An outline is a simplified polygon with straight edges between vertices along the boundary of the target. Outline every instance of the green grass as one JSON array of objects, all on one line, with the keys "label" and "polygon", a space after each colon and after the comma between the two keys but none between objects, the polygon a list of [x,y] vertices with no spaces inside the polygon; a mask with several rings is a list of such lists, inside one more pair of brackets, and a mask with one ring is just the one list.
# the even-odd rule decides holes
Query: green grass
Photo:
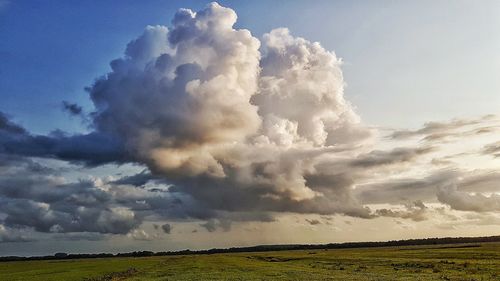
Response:
[{"label": "green grass", "polygon": [[461,247],[457,245],[416,246],[377,248],[266,252],[262,253],[245,253],[134,258],[116,258],[46,261],[29,261],[0,263],[0,280],[11,281],[26,281],[35,280],[39,281],[128,280],[134,281],[145,280],[468,280],[500,280],[500,243],[484,243],[474,247]]}]

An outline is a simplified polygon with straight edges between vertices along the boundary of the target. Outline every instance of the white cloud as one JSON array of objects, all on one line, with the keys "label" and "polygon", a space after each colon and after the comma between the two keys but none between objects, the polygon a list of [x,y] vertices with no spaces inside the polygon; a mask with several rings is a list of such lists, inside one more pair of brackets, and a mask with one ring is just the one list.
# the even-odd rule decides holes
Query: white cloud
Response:
[{"label": "white cloud", "polygon": [[[127,45],[126,56],[111,63],[113,71],[88,89],[97,110],[93,115],[96,129],[101,133],[119,136],[133,159],[147,165],[155,175],[162,175],[174,183],[176,192],[186,193],[210,208],[221,210],[250,211],[257,209],[266,211],[335,212],[366,212],[349,197],[349,185],[337,187],[342,191],[326,194],[307,185],[306,175],[312,174],[320,158],[327,154],[335,155],[334,151],[360,146],[373,132],[364,126],[343,93],[344,86],[340,59],[317,43],[294,37],[285,29],[272,30],[260,41],[247,30],[233,29],[237,18],[234,10],[212,3],[198,13],[183,8],[175,15],[172,28],[161,26],[149,26],[140,37]],[[341,206],[347,198],[347,207]],[[342,198],[330,198],[341,194]],[[325,202],[317,205],[317,200]]]}]

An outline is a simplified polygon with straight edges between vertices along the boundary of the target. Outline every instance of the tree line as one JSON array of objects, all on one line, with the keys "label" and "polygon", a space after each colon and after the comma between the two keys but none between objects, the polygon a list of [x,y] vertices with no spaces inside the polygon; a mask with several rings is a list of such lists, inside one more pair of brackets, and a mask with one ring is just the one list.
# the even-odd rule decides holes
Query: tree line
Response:
[{"label": "tree line", "polygon": [[108,253],[84,254],[77,254],[57,253],[53,255],[24,257],[22,256],[6,256],[0,257],[0,262],[13,261],[42,260],[76,259],[99,258],[124,257],[139,257],[162,256],[184,255],[199,254],[197,255],[224,253],[258,252],[295,250],[310,250],[333,249],[358,248],[384,247],[401,246],[438,245],[472,243],[500,242],[500,236],[489,236],[487,237],[458,237],[436,238],[397,240],[378,242],[352,242],[340,243],[318,244],[294,244],[272,245],[262,245],[246,247],[216,248],[204,250],[197,250],[165,251],[158,252],[146,251],[138,251],[114,254]]}]

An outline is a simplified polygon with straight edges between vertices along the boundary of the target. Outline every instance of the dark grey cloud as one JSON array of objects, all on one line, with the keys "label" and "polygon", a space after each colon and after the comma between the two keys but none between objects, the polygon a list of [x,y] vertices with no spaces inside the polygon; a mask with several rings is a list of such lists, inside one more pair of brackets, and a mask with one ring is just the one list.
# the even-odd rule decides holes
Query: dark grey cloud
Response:
[{"label": "dark grey cloud", "polygon": [[358,186],[355,193],[357,197],[365,204],[377,204],[386,203],[399,204],[414,200],[418,200],[425,201],[435,199],[437,188],[448,185],[456,181],[457,178],[462,175],[459,171],[444,169],[423,177],[409,178],[383,180],[379,182]]},{"label": "dark grey cloud", "polygon": [[100,233],[96,232],[70,232],[66,233],[59,233],[54,235],[53,238],[55,240],[76,241],[100,241],[108,239],[110,236],[107,234]]},{"label": "dark grey cloud", "polygon": [[[188,194],[198,201],[199,205],[203,205],[210,209],[219,210],[229,212],[282,212],[315,213],[323,214],[342,213],[354,216],[369,217],[369,210],[365,208],[352,198],[349,191],[350,186],[340,184],[335,188],[335,182],[330,182],[329,185],[333,190],[323,190],[327,195],[314,197],[310,199],[296,200],[291,193],[285,191],[273,190],[272,184],[253,185],[243,185],[237,182],[233,182],[226,180],[215,180],[209,177],[200,177],[195,180],[191,179],[175,182],[171,190]],[[311,188],[318,189],[322,187],[310,185]]]},{"label": "dark grey cloud", "polygon": [[108,208],[84,207],[73,204],[70,205],[58,202],[59,203],[50,204],[23,199],[14,199],[12,200],[0,200],[3,205],[0,210],[5,216],[4,224],[13,227],[32,227],[35,231],[42,232],[60,233],[73,232],[90,232],[120,234],[125,234],[139,226],[140,221],[131,210],[123,208]]},{"label": "dark grey cloud", "polygon": [[31,157],[40,157],[57,159],[94,166],[107,163],[122,163],[128,161],[133,161],[127,155],[124,149],[123,143],[118,139],[110,135],[94,132],[87,134],[68,136],[61,132],[55,132],[49,136],[39,135],[32,135],[23,128],[6,119],[4,114],[0,113],[0,153],[8,155],[13,155]]},{"label": "dark grey cloud", "polygon": [[27,134],[26,130],[22,127],[12,122],[5,113],[1,112],[0,113],[0,134],[13,134],[18,135]]},{"label": "dark grey cloud", "polygon": [[33,160],[7,157],[3,158],[3,162],[10,161],[11,165],[6,165],[0,172],[0,213],[2,218],[1,223],[7,227],[24,228],[32,228],[36,231],[43,232],[63,233],[72,232],[88,232],[124,234],[137,227],[142,219],[128,207],[118,205],[112,193],[100,188],[93,181],[83,181],[68,183],[50,169],[45,169],[40,163],[34,164]]},{"label": "dark grey cloud", "polygon": [[149,182],[155,180],[161,180],[162,178],[158,176],[153,175],[146,169],[141,172],[133,175],[123,177],[113,182],[115,184],[128,185],[132,185],[138,187],[144,186],[145,185]]},{"label": "dark grey cloud", "polygon": [[498,142],[497,142],[486,145],[482,151],[483,154],[488,155],[495,157],[500,157],[500,141]]},{"label": "dark grey cloud", "polygon": [[375,213],[379,216],[399,218],[406,219],[410,219],[414,221],[422,221],[427,219],[427,208],[422,201],[418,200],[408,204],[404,204],[405,210],[381,209],[377,209]]},{"label": "dark grey cloud", "polygon": [[466,173],[466,175],[461,177],[461,180],[457,183],[457,188],[459,191],[472,192],[489,192],[487,193],[496,192],[500,192],[500,172],[493,170],[477,170]]},{"label": "dark grey cloud", "polygon": [[463,211],[486,212],[496,212],[500,211],[500,196],[495,193],[488,196],[480,193],[472,194],[462,191],[458,191],[456,186],[452,185],[438,189],[437,197],[440,202],[449,205],[453,209]]},{"label": "dark grey cloud", "polygon": [[362,155],[351,161],[352,166],[364,168],[375,167],[397,163],[412,162],[417,158],[422,155],[428,154],[436,150],[434,147],[425,147],[405,148],[396,148],[389,151],[373,151],[369,153]]},{"label": "dark grey cloud", "polygon": [[65,101],[63,101],[62,104],[62,109],[67,112],[71,115],[74,116],[78,116],[82,115],[83,111],[83,108],[77,104],[76,103],[72,103]]},{"label": "dark grey cloud", "polygon": [[321,224],[321,221],[320,221],[316,219],[306,219],[305,221],[311,225],[317,225]]},{"label": "dark grey cloud", "polygon": [[229,231],[231,228],[231,222],[230,220],[220,219],[211,219],[199,225],[204,228],[209,232],[214,232],[218,229],[222,229],[224,231]]},{"label": "dark grey cloud", "polygon": [[[69,240],[78,237],[77,232],[87,235],[92,239],[105,238],[104,234],[130,234],[131,238],[137,239],[146,237],[138,228],[145,219],[158,220],[172,219],[176,220],[189,219],[212,220],[217,217],[216,226],[229,231],[230,221],[270,221],[274,219],[267,213],[252,212],[246,213],[225,213],[204,207],[203,202],[199,202],[184,193],[169,192],[168,189],[151,189],[139,188],[129,183],[106,182],[106,188],[101,188],[95,181],[85,180],[74,182],[67,182],[57,175],[58,171],[46,168],[45,166],[30,159],[0,154],[0,165],[4,167],[0,172],[0,213],[1,223],[8,227],[21,228],[31,228],[36,232],[56,233],[61,237],[67,234]],[[155,238],[148,235],[148,239]],[[164,225],[163,230],[168,227]]]},{"label": "dark grey cloud", "polygon": [[164,233],[169,234],[171,233],[172,227],[171,225],[167,223],[168,224],[163,224],[161,227]]},{"label": "dark grey cloud", "polygon": [[[410,178],[395,180],[389,180],[363,186],[359,186],[356,192],[357,197],[364,203],[387,203],[400,204],[412,200],[436,201],[448,205],[455,210],[481,212],[498,211],[500,204],[499,196],[494,193],[500,191],[500,186],[497,184],[500,177],[498,173],[494,171],[482,170],[469,171],[455,170],[441,170],[422,178]],[[377,211],[378,215],[394,216],[403,214],[401,213],[395,214],[393,211]],[[482,194],[485,192],[491,195]]]}]

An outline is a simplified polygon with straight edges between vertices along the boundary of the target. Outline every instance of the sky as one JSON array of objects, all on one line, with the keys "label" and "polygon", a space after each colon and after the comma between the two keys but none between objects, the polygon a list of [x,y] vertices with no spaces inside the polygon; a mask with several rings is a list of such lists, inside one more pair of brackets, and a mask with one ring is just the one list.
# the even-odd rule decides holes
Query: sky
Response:
[{"label": "sky", "polygon": [[321,243],[434,237],[499,235],[500,229],[500,78],[499,1],[269,1],[146,1],[30,1],[0,0],[0,255],[40,255],[58,252],[122,252],[136,250],[156,251],[285,243]]}]

